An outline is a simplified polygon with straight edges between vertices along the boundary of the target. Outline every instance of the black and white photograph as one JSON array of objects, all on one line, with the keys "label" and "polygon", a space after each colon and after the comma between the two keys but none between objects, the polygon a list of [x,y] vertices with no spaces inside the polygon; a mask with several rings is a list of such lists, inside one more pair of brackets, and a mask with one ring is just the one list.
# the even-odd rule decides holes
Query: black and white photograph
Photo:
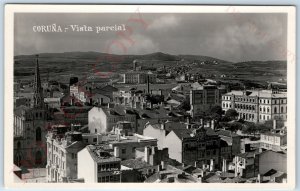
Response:
[{"label": "black and white photograph", "polygon": [[73,9],[60,5],[50,5],[48,12],[45,5],[13,5],[6,10],[6,46],[5,80],[6,99],[5,120],[5,152],[10,153],[5,159],[6,179],[8,184],[21,187],[43,183],[75,186],[93,183],[95,187],[109,183],[121,186],[115,183],[171,183],[195,183],[199,184],[178,184],[201,187],[216,183],[221,187],[228,185],[257,185],[261,188],[270,185],[277,189],[293,184],[295,180],[295,75],[296,62],[295,41],[295,8],[291,6],[264,7],[230,6],[199,6],[137,5],[119,6],[101,5],[87,6],[73,5]]}]

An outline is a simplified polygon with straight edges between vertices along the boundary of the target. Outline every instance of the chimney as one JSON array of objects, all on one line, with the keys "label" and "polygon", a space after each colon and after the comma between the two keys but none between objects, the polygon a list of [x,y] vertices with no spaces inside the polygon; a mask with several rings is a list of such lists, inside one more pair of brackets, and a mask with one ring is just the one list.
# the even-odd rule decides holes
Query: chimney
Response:
[{"label": "chimney", "polygon": [[215,130],[215,125],[214,120],[211,120],[211,129],[214,130]]},{"label": "chimney", "polygon": [[212,159],[210,159],[210,171],[213,171],[214,169],[214,160]]},{"label": "chimney", "polygon": [[165,130],[165,122],[162,122],[161,125],[161,129],[164,130]]},{"label": "chimney", "polygon": [[75,102],[73,95],[71,98],[71,103],[69,103],[73,106],[74,106],[74,102]]},{"label": "chimney", "polygon": [[120,132],[118,132],[117,136],[117,140],[119,143],[120,139],[120,135],[121,137]]},{"label": "chimney", "polygon": [[200,177],[202,176],[198,177],[199,182],[202,183],[202,177]]},{"label": "chimney", "polygon": [[209,127],[210,127],[210,121],[207,121],[207,122],[206,126]]},{"label": "chimney", "polygon": [[197,168],[197,166],[198,162],[196,160],[194,163],[194,167]]},{"label": "chimney", "polygon": [[97,134],[97,144],[99,145],[101,142],[101,135],[99,134]]},{"label": "chimney", "polygon": [[261,175],[259,173],[257,176],[257,183],[261,183],[262,179],[261,180]]},{"label": "chimney", "polygon": [[187,124],[190,124],[190,117],[188,115],[187,119],[186,123],[187,121]]},{"label": "chimney", "polygon": [[273,121],[273,129],[276,130],[277,128],[277,122],[275,118]]},{"label": "chimney", "polygon": [[147,78],[147,93],[150,93],[150,78],[148,73]]},{"label": "chimney", "polygon": [[145,147],[144,158],[145,162],[147,162],[148,164],[150,155],[150,150],[147,146]]},{"label": "chimney", "polygon": [[246,140],[242,139],[240,141],[240,151],[241,153],[245,153],[245,141]]},{"label": "chimney", "polygon": [[161,169],[164,170],[165,168],[165,162],[163,161],[161,161]]},{"label": "chimney", "polygon": [[203,118],[201,118],[200,121],[200,125],[203,126]]},{"label": "chimney", "polygon": [[115,157],[119,157],[120,152],[119,151],[119,147],[115,146],[114,149],[114,155]]},{"label": "chimney", "polygon": [[223,159],[223,162],[222,165],[223,163],[222,168],[222,172],[226,172],[227,170],[227,160],[225,159]]}]

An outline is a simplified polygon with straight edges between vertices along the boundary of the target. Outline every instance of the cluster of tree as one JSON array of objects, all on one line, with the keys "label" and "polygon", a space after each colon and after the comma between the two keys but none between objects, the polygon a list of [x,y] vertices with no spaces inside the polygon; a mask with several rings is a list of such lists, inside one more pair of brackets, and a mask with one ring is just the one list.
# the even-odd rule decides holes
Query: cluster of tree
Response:
[{"label": "cluster of tree", "polygon": [[[206,114],[207,115],[201,116],[205,119],[211,119],[215,120],[216,124],[216,128],[220,127],[224,127],[229,130],[233,132],[240,130],[244,133],[247,134],[251,134],[256,135],[256,134],[264,132],[269,131],[273,128],[273,120],[269,120],[264,122],[265,123],[258,123],[258,124],[251,122],[245,121],[242,119],[237,120],[238,115],[239,115],[237,111],[233,109],[230,109],[226,111],[225,115],[223,115],[223,112],[221,107],[219,106],[215,106],[210,109]],[[280,119],[277,119],[276,123],[277,127],[283,127],[284,125],[284,120]]]},{"label": "cluster of tree", "polygon": [[162,95],[156,95],[150,94],[146,94],[145,96],[145,100],[150,103],[152,104],[150,105],[158,104],[164,102],[164,96]]}]

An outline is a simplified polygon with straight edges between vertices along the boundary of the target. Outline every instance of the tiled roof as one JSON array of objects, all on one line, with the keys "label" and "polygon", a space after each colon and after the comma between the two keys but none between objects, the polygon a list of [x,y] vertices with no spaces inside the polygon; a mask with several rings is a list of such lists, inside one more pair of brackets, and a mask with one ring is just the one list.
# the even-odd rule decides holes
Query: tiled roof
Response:
[{"label": "tiled roof", "polygon": [[191,137],[192,131],[188,129],[184,128],[186,129],[182,129],[178,128],[179,129],[174,129],[172,130],[180,139],[187,138]]},{"label": "tiled roof", "polygon": [[239,136],[237,134],[232,132],[228,130],[224,130],[220,129],[221,130],[216,130],[215,133],[221,136],[232,137]]},{"label": "tiled roof", "polygon": [[276,93],[271,93],[271,91],[265,90],[246,90],[246,92],[242,91],[239,91],[236,90],[229,92],[224,95],[228,95],[243,96],[245,92],[247,96],[251,96],[254,97],[254,96],[270,98],[286,98],[287,96],[288,95],[284,92]]}]

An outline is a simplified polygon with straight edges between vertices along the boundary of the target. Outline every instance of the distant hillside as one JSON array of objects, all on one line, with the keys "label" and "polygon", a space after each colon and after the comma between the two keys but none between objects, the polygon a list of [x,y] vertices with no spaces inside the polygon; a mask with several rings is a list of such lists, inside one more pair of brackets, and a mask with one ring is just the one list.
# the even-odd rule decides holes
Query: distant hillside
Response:
[{"label": "distant hillside", "polygon": [[[38,55],[41,59],[47,59],[48,62],[54,61],[63,62],[74,61],[76,58],[76,61],[81,60],[85,60],[87,59],[92,62],[93,61],[101,61],[124,62],[131,62],[135,59],[144,60],[167,61],[178,61],[182,59],[189,61],[195,61],[193,60],[204,61],[210,61],[215,60],[219,62],[228,62],[219,59],[205,56],[197,55],[173,55],[160,52],[156,52],[151,54],[139,55],[118,55],[110,54],[95,52],[66,52],[62,53],[42,53]],[[15,56],[15,61],[19,63],[30,62],[35,59],[35,55],[17,55],[19,56]]]},{"label": "distant hillside", "polygon": [[[41,74],[44,79],[47,76],[51,77],[68,79],[71,76],[75,76],[82,77],[92,73],[101,72],[118,72],[131,69],[133,60],[138,60],[139,65],[145,68],[158,68],[163,66],[184,65],[190,65],[190,72],[195,73],[200,73],[206,75],[213,75],[217,78],[224,74],[229,78],[233,78],[236,80],[245,79],[263,81],[278,81],[279,78],[282,79],[286,78],[287,67],[286,61],[253,61],[234,63],[211,57],[199,55],[173,55],[160,52],[156,52],[151,54],[139,55],[117,55],[95,52],[65,52],[63,53],[43,53],[39,54],[39,59]],[[21,79],[27,76],[28,79],[31,79],[34,72],[35,60],[35,55],[19,55],[15,57],[14,73],[16,78]],[[205,65],[201,63],[205,61]]]}]

